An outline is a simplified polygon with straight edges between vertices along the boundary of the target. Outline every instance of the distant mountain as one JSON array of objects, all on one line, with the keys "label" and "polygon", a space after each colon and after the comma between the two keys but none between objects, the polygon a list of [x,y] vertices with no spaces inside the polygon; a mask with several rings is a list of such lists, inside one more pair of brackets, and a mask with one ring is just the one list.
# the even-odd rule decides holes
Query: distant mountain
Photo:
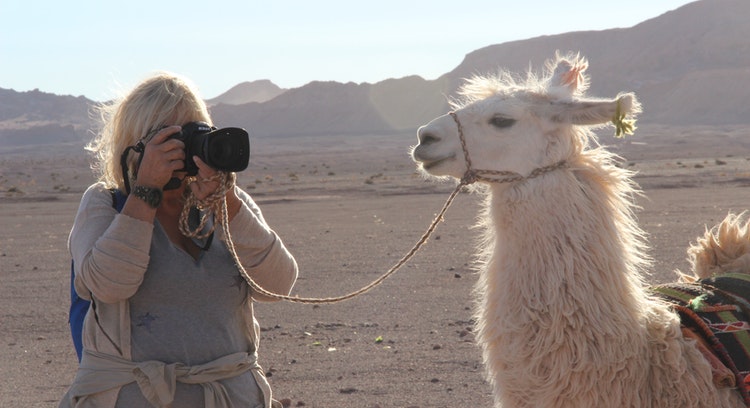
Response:
[{"label": "distant mountain", "polygon": [[79,140],[85,137],[91,127],[91,108],[95,103],[84,97],[60,96],[35,90],[22,92],[0,88],[0,146],[15,146],[67,142]]},{"label": "distant mountain", "polygon": [[546,36],[485,47],[469,54],[457,68],[445,75],[452,87],[457,86],[461,79],[476,73],[494,72],[500,67],[505,67],[514,73],[527,71],[530,63],[537,68],[557,50],[580,52],[590,60],[591,96],[613,96],[620,91],[636,91],[644,106],[641,123],[648,121],[666,124],[696,124],[713,125],[750,123],[750,91],[750,25],[746,22],[750,13],[750,0],[702,0],[687,5],[627,29],[613,29],[601,31],[575,32],[552,36]]},{"label": "distant mountain", "polygon": [[234,105],[239,105],[254,102],[265,102],[274,98],[286,91],[269,80],[259,80],[250,82],[243,82],[233,87],[224,93],[214,98],[205,101],[210,106],[221,104]]},{"label": "distant mountain", "polygon": [[540,72],[545,61],[553,56],[556,50],[579,52],[589,59],[592,86],[589,95],[612,98],[620,91],[636,91],[645,108],[639,122],[675,125],[726,125],[749,124],[750,87],[750,25],[745,20],[750,13],[750,0],[701,0],[629,28],[566,33],[488,46],[468,54],[459,66],[432,82],[416,77],[389,80],[374,84],[311,83],[263,104],[249,104],[231,107],[218,106],[213,109],[214,116],[223,124],[236,124],[247,128],[258,136],[335,133],[351,135],[413,129],[447,110],[446,96],[455,92],[465,79],[476,74],[492,74],[503,68],[520,74],[531,68]]},{"label": "distant mountain", "polygon": [[220,126],[244,126],[253,136],[340,134],[357,135],[388,132],[412,128],[418,123],[431,119],[446,109],[444,90],[439,81],[427,81],[417,76],[398,79],[391,79],[374,84],[365,83],[361,84],[316,81],[299,88],[289,90],[276,98],[265,103],[253,103],[235,106],[221,105],[212,108],[213,120]]},{"label": "distant mountain", "polygon": [[[336,134],[352,136],[400,131],[414,131],[418,126],[447,111],[446,96],[452,94],[465,78],[478,74],[494,73],[501,68],[522,73],[531,68],[540,71],[545,60],[553,56],[556,50],[579,52],[590,60],[591,96],[612,97],[619,91],[635,91],[645,107],[639,123],[675,125],[750,125],[750,34],[750,0],[700,0],[629,28],[566,33],[492,45],[469,53],[458,67],[435,80],[426,80],[417,76],[386,80],[374,84],[362,83],[313,82],[299,88],[284,90],[266,80],[240,84],[209,102],[216,125],[246,127],[253,137]],[[86,106],[95,103],[80,97],[57,96],[36,91],[22,93],[0,89],[0,141],[1,145],[25,143],[43,139],[46,132],[59,132],[58,136],[88,138],[85,131],[91,127]]]}]

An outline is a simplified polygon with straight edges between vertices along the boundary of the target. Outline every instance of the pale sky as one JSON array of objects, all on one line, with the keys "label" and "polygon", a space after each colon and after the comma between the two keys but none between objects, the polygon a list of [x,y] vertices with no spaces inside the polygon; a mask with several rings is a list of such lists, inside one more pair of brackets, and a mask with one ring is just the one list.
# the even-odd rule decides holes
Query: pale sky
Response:
[{"label": "pale sky", "polygon": [[458,66],[466,54],[484,47],[505,42],[568,32],[630,27],[691,2],[687,0],[638,0],[616,1],[566,0],[462,0],[450,1],[369,0],[265,0],[162,1],[56,0],[0,0],[0,88],[28,91],[36,88],[45,92],[86,97],[100,101],[112,98],[157,70],[173,71],[191,78],[205,98],[214,98],[240,82],[267,79],[284,88],[295,88],[314,80],[375,83],[390,78],[418,75],[426,79],[434,79]]}]

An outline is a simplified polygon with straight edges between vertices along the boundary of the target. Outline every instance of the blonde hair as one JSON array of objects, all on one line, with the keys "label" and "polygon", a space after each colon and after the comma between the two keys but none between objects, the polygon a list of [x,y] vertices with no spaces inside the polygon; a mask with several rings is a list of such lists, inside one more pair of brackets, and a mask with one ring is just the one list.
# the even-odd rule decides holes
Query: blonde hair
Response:
[{"label": "blonde hair", "polygon": [[[96,160],[92,167],[98,175],[98,179],[110,188],[117,188],[124,191],[124,177],[129,177],[121,172],[120,157],[127,147],[134,145],[140,140],[152,136],[162,127],[170,125],[183,125],[188,122],[197,121],[211,122],[205,102],[199,97],[197,89],[188,79],[169,72],[160,72],[143,81],[123,97],[110,103],[103,104],[97,108],[101,116],[101,129],[97,135],[85,148],[94,154]],[[138,154],[131,154],[128,160],[128,170],[131,178],[135,174]]]}]

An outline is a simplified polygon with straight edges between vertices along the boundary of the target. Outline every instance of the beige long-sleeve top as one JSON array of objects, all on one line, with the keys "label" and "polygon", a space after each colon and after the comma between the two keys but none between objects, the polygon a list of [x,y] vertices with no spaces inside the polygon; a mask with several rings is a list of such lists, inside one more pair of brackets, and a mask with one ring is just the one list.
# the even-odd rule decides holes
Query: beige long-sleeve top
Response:
[{"label": "beige long-sleeve top", "polygon": [[[80,297],[94,300],[95,314],[90,310],[84,323],[83,336],[83,349],[127,361],[132,360],[131,337],[131,321],[129,299],[137,293],[148,270],[154,225],[120,214],[113,208],[110,191],[100,182],[91,186],[84,194],[69,239],[69,248],[75,264],[75,287]],[[237,194],[243,203],[242,209],[232,220],[229,226],[235,249],[244,267],[257,283],[274,293],[289,294],[297,276],[297,264],[280,239],[264,220],[259,208],[248,194],[236,187]],[[67,396],[60,406],[84,406],[114,407],[120,387],[116,385],[109,390],[78,399],[77,405]],[[244,303],[245,335],[255,349],[249,351],[252,355],[258,348],[259,326],[253,315],[253,300],[265,300],[248,291],[248,297]],[[223,238],[221,227],[217,225],[217,237]],[[78,385],[75,381],[71,389]]]}]

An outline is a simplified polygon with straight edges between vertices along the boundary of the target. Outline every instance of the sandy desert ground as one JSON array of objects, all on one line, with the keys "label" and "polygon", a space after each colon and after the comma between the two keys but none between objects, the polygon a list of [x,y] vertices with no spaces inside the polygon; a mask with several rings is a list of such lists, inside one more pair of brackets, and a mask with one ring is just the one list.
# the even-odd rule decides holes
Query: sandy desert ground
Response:
[{"label": "sandy desert ground", "polygon": [[[491,397],[472,330],[472,289],[477,277],[471,266],[477,230],[472,228],[482,198],[473,193],[460,195],[424,249],[396,275],[371,292],[341,304],[316,306],[285,303],[259,304],[256,311],[262,326],[261,363],[268,374],[277,397],[296,407],[491,407]],[[331,296],[347,293],[366,284],[389,268],[417,241],[454,186],[450,183],[429,183],[416,174],[407,153],[415,135],[405,134],[351,138],[301,137],[252,141],[252,164],[239,176],[239,184],[254,195],[267,219],[297,257],[302,272],[294,293],[304,296]],[[0,276],[0,407],[54,407],[73,378],[76,364],[67,324],[69,261],[66,240],[82,191],[93,181],[85,156],[78,146],[57,146],[52,149],[28,148],[0,149]],[[681,129],[645,126],[629,141],[610,141],[624,158],[623,165],[638,171],[636,180],[644,189],[637,218],[649,235],[654,266],[651,283],[673,280],[675,269],[688,270],[685,251],[691,241],[730,212],[750,209],[750,129]]]}]

